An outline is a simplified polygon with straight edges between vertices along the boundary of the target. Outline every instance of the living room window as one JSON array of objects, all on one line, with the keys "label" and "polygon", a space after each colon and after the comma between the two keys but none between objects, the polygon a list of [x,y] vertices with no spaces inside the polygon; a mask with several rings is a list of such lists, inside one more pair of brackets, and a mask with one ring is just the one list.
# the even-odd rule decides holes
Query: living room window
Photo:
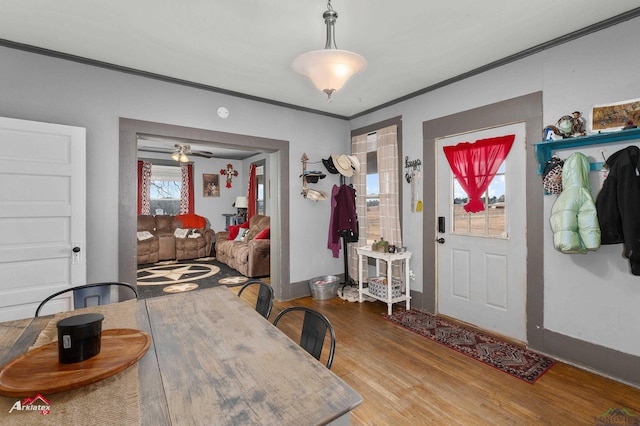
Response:
[{"label": "living room window", "polygon": [[150,192],[150,213],[157,215],[162,214],[175,215],[180,214],[180,207],[182,183],[181,167],[177,166],[156,165],[154,164],[151,169]]}]

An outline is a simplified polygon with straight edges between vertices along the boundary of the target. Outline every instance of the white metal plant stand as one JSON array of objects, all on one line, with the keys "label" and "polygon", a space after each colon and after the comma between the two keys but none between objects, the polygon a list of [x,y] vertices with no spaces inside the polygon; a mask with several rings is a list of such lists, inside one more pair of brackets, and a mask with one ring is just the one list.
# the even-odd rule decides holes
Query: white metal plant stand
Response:
[{"label": "white metal plant stand", "polygon": [[[388,315],[392,315],[392,304],[405,301],[407,310],[410,310],[410,287],[409,282],[410,260],[412,253],[407,251],[399,253],[384,253],[371,250],[370,246],[358,247],[356,249],[359,258],[358,265],[359,302],[363,302],[363,296],[366,295],[387,303],[388,307]],[[387,267],[386,275],[387,279],[387,288],[386,297],[381,297],[372,293],[367,289],[363,287],[363,256],[376,258],[376,276],[380,276],[380,261],[385,260]],[[397,297],[393,297],[392,290],[392,263],[395,261],[405,261],[405,277],[404,281],[405,289],[405,294]]]}]

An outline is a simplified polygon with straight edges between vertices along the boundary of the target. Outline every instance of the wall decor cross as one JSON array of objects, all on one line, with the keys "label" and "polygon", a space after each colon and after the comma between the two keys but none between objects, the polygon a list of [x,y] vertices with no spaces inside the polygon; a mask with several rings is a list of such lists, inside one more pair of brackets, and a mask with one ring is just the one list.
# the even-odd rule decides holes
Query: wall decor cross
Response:
[{"label": "wall decor cross", "polygon": [[221,169],[220,172],[222,175],[226,175],[226,187],[231,189],[232,185],[232,178],[238,176],[238,171],[233,169],[233,165],[229,162],[226,167],[226,169]]}]

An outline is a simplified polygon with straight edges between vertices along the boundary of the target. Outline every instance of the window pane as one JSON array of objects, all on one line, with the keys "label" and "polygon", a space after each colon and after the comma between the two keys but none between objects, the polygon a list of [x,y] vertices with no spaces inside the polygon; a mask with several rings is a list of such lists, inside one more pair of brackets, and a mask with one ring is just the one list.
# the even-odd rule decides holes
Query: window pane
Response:
[{"label": "window pane", "polygon": [[379,182],[378,173],[374,174],[367,174],[366,182],[367,194],[367,215],[366,219],[367,227],[367,244],[372,244],[376,240],[380,239],[380,229]]},{"label": "window pane", "polygon": [[152,165],[150,193],[150,210],[151,214],[155,214],[176,215],[180,213],[180,204],[182,181],[180,167],[170,166],[158,166]]},{"label": "window pane", "polygon": [[506,233],[506,225],[505,221],[506,215],[505,190],[505,175],[496,175],[493,180],[488,189],[488,201],[488,235],[495,236],[501,236]]},{"label": "window pane", "polygon": [[468,201],[468,197],[460,185],[457,178],[454,177],[453,182],[453,215],[453,232],[458,233],[469,233],[469,218],[463,207]]},{"label": "window pane", "polygon": [[452,208],[453,226],[452,233],[477,236],[486,236],[506,238],[506,207],[505,185],[506,177],[504,173],[505,168],[503,164],[489,186],[481,199],[485,206],[485,210],[477,213],[467,213],[463,207],[468,201],[468,197],[458,182],[457,178],[453,177],[453,204]]},{"label": "window pane", "polygon": [[265,165],[258,165],[256,168],[256,202],[257,214],[266,215],[265,208]]}]

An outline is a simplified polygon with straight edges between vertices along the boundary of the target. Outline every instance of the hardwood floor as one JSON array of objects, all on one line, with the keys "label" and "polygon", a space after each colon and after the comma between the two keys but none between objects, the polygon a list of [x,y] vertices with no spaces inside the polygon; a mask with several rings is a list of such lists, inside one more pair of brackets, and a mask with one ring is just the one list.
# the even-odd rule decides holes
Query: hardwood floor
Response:
[{"label": "hardwood floor", "polygon": [[[386,304],[379,302],[349,303],[337,297],[326,301],[318,301],[308,297],[286,302],[276,302],[270,317],[271,322],[284,307],[297,305],[308,306],[323,312],[334,325],[338,344],[331,370],[363,396],[363,404],[354,410],[351,417],[353,425],[407,425],[428,424],[451,425],[594,425],[603,413],[612,408],[625,408],[634,416],[640,416],[640,390],[563,363],[557,363],[533,385],[527,383],[397,326],[383,319],[381,314],[386,313]],[[255,303],[250,293],[245,292],[242,297],[249,303]],[[403,308],[397,305],[394,310]]]}]

